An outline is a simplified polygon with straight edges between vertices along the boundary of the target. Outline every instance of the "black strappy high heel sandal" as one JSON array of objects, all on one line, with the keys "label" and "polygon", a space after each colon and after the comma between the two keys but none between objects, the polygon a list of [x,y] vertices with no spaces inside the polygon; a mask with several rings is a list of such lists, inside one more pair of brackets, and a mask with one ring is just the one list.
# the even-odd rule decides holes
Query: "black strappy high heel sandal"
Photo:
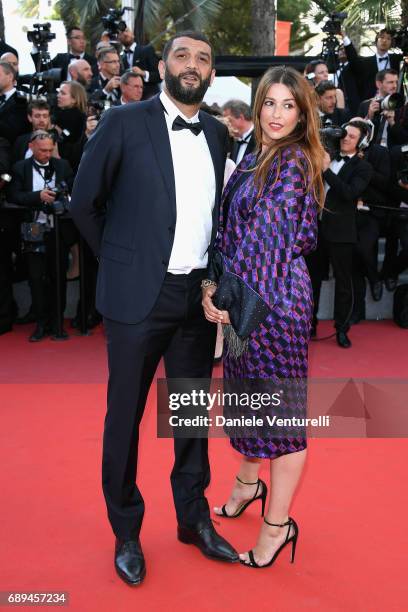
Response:
[{"label": "black strappy high heel sandal", "polygon": [[[284,542],[275,552],[272,557],[270,561],[264,565],[258,565],[255,560],[253,550],[249,550],[248,554],[250,561],[249,563],[243,560],[240,560],[241,564],[242,564],[248,567],[257,568],[265,568],[271,566],[281,552],[287,544],[292,543],[291,562],[292,564],[294,561],[296,547],[299,531],[297,523],[290,516],[288,521],[282,524],[275,524],[271,523],[264,518],[264,522],[268,525],[276,527],[288,527],[286,538]],[[294,529],[294,533],[289,537],[292,526]]]},{"label": "black strappy high heel sandal", "polygon": [[[262,503],[261,515],[263,518],[264,514],[265,505],[267,494],[267,486],[264,481],[258,478],[257,482],[250,483],[242,481],[237,475],[236,478],[241,484],[248,485],[257,485],[257,488],[253,497],[249,500],[243,502],[237,509],[234,514],[230,515],[226,513],[226,504],[223,505],[221,510],[222,512],[222,516],[226,518],[235,518],[239,517],[250,504],[259,499],[260,499]],[[258,495],[259,490],[261,487],[261,493]]]}]

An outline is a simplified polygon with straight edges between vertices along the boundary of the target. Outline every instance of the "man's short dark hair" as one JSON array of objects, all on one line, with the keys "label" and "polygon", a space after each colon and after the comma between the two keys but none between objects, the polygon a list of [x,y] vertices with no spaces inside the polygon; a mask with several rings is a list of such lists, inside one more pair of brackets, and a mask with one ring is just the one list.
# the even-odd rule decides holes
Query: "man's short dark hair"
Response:
[{"label": "man's short dark hair", "polygon": [[324,95],[327,91],[336,90],[336,87],[333,81],[328,80],[324,80],[319,83],[315,88],[316,94],[320,97]]},{"label": "man's short dark hair", "polygon": [[17,72],[14,67],[13,65],[8,62],[2,60],[1,62],[0,60],[0,67],[2,67],[5,73],[8,74],[12,74],[15,80],[17,77]]},{"label": "man's short dark hair", "polygon": [[71,37],[73,31],[82,31],[81,27],[77,26],[72,26],[66,30],[66,37],[69,38]]},{"label": "man's short dark hair", "polygon": [[235,99],[228,100],[223,106],[221,110],[225,111],[229,110],[233,117],[238,118],[243,114],[244,119],[248,121],[252,120],[252,112],[250,106],[243,101]]},{"label": "man's short dark hair", "polygon": [[376,81],[383,82],[386,76],[389,75],[394,75],[398,76],[398,72],[396,70],[392,69],[382,69],[384,70],[380,70],[376,75]]},{"label": "man's short dark hair", "polygon": [[141,80],[143,85],[143,78],[141,75],[134,72],[130,69],[125,71],[122,75],[120,79],[120,83],[123,84],[127,85],[132,78],[137,78]]},{"label": "man's short dark hair", "polygon": [[178,32],[171,37],[166,43],[163,49],[162,56],[163,61],[166,61],[169,55],[171,49],[175,40],[179,38],[184,37],[190,38],[194,40],[201,41],[205,43],[210,47],[211,51],[211,61],[212,67],[214,62],[213,53],[210,41],[202,32],[190,30],[185,30],[187,31]]},{"label": "man's short dark hair", "polygon": [[104,62],[108,54],[112,54],[113,53],[117,55],[119,58],[119,56],[118,52],[116,48],[112,46],[113,47],[107,47],[102,49],[98,55],[98,62]]},{"label": "man's short dark hair", "polygon": [[387,28],[383,28],[376,33],[375,39],[375,43],[377,42],[378,38],[382,36],[384,34],[388,34],[392,39],[393,37],[393,31]]},{"label": "man's short dark hair", "polygon": [[27,112],[31,117],[33,109],[34,110],[46,110],[50,113],[50,107],[47,101],[45,100],[34,100],[28,104]]}]

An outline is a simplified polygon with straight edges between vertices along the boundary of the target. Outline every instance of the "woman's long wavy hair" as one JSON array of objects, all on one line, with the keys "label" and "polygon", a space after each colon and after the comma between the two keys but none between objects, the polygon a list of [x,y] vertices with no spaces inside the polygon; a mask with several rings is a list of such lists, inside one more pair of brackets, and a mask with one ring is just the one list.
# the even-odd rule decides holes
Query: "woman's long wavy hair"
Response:
[{"label": "woman's long wavy hair", "polygon": [[[261,79],[256,94],[253,111],[254,125],[258,156],[255,171],[255,180],[261,193],[265,184],[274,157],[278,154],[278,163],[277,178],[280,170],[282,150],[290,148],[301,148],[307,161],[308,168],[306,176],[304,168],[299,164],[299,168],[304,175],[308,191],[312,190],[314,196],[321,207],[323,207],[324,199],[324,191],[322,173],[324,151],[319,134],[320,122],[314,93],[304,77],[295,70],[284,66],[279,66],[268,69]],[[281,139],[274,140],[268,148],[262,152],[262,145],[266,144],[263,139],[263,134],[260,122],[261,111],[270,86],[278,83],[286,86],[293,96],[300,112],[299,121],[293,131],[285,137]]]}]

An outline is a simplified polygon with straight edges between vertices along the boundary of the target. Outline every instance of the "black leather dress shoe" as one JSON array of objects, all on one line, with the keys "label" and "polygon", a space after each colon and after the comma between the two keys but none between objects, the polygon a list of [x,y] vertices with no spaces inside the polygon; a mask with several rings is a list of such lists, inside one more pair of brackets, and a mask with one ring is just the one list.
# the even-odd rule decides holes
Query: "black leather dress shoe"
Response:
[{"label": "black leather dress shoe", "polygon": [[141,584],[146,574],[146,569],[145,562],[141,546],[139,541],[131,540],[124,541],[117,538],[115,548],[115,568],[120,578],[129,585],[134,586]]},{"label": "black leather dress shoe", "polygon": [[344,348],[349,348],[353,345],[345,332],[337,332],[336,335],[337,344],[341,347]]},{"label": "black leather dress shoe", "polygon": [[48,335],[48,331],[45,326],[41,324],[37,324],[37,325],[33,333],[29,338],[29,342],[38,342]]},{"label": "black leather dress shoe", "polygon": [[239,558],[238,554],[232,546],[223,538],[217,533],[211,521],[208,520],[197,523],[194,529],[178,525],[178,538],[180,542],[196,545],[206,557],[211,559],[233,563],[238,562]]},{"label": "black leather dress shoe", "polygon": [[389,292],[393,292],[396,289],[398,280],[397,278],[386,278],[384,281],[386,288]]},{"label": "black leather dress shoe", "polygon": [[382,297],[383,291],[383,286],[382,281],[378,281],[370,283],[370,287],[373,300],[376,301],[380,301]]}]

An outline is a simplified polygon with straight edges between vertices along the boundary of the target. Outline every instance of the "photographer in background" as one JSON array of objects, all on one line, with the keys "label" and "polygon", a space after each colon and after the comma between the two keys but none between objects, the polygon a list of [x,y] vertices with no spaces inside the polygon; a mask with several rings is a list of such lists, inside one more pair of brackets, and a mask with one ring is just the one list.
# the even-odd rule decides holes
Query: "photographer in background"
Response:
[{"label": "photographer in background", "polygon": [[[359,57],[352,42],[344,32],[342,34],[344,47],[349,64],[355,75],[359,86],[360,94],[362,101],[376,96],[376,76],[378,72],[388,69],[392,69],[396,71],[398,76],[399,67],[404,55],[400,53],[388,53],[393,44],[393,39],[392,32],[385,28],[376,33],[375,42],[376,51],[374,55],[366,57]],[[359,115],[363,114],[358,112]]]},{"label": "photographer in background", "polygon": [[350,113],[345,109],[341,109],[337,108],[336,87],[332,81],[321,81],[315,88],[321,120],[321,124],[323,125],[331,124],[339,126],[346,122],[350,117]]},{"label": "photographer in background", "polygon": [[11,145],[13,145],[18,136],[22,134],[30,131],[30,125],[27,119],[27,104],[25,99],[18,96],[15,85],[17,74],[12,65],[4,61],[0,61],[0,136],[8,140]]},{"label": "photographer in background", "polygon": [[127,70],[120,78],[120,84],[121,94],[120,105],[126,104],[132,102],[137,102],[141,100],[143,96],[143,90],[144,86],[142,77],[131,70]]},{"label": "photographer in background", "polygon": [[46,100],[34,100],[28,105],[27,114],[27,118],[31,126],[31,131],[18,137],[15,142],[12,151],[12,163],[32,156],[32,151],[29,145],[31,137],[31,133],[38,130],[43,130],[48,131],[51,127],[51,123],[50,108]]},{"label": "photographer in background", "polygon": [[249,154],[255,149],[256,145],[254,126],[252,119],[252,111],[249,105],[242,101],[233,99],[227,101],[222,108],[223,117],[226,119],[235,139],[230,157],[235,164],[239,164],[245,155]]},{"label": "photographer in background", "polygon": [[[327,63],[323,59],[318,59],[312,61],[306,65],[304,71],[304,75],[311,85],[315,87],[323,81],[329,81],[329,72]],[[337,108],[341,109],[345,109],[345,100],[344,95],[342,90],[336,87],[336,104]]]},{"label": "photographer in background", "polygon": [[120,85],[120,60],[117,50],[113,47],[108,47],[102,49],[98,55],[98,61],[99,75],[93,78],[89,89],[94,99],[109,100],[112,104],[119,102],[121,96]]},{"label": "photographer in background", "polygon": [[[371,179],[367,187],[359,198],[357,216],[357,242],[355,246],[353,261],[353,282],[354,296],[353,313],[350,323],[354,325],[365,318],[366,277],[368,280],[373,301],[381,301],[383,290],[382,280],[378,271],[378,242],[380,235],[387,235],[389,216],[384,208],[376,208],[375,205],[385,206],[390,205],[389,190],[389,184],[391,173],[391,162],[388,149],[372,142],[374,127],[371,121],[356,116],[348,124],[357,126],[362,122],[368,126],[368,136],[361,142],[359,156],[370,164],[373,170]],[[371,210],[366,210],[367,206]]]},{"label": "photographer in background", "polygon": [[320,260],[327,251],[333,268],[335,279],[334,319],[337,344],[343,348],[351,348],[351,342],[347,335],[350,325],[353,304],[352,263],[353,248],[357,240],[356,209],[357,201],[368,185],[372,175],[371,165],[359,158],[358,152],[363,140],[367,135],[366,125],[345,125],[346,134],[340,141],[340,154],[332,160],[326,151],[323,165],[326,196],[322,214],[320,243],[314,257],[308,256],[307,261],[313,287],[314,305],[313,325],[316,329],[321,284],[323,279],[320,273],[322,268]]},{"label": "photographer in background", "polygon": [[[92,71],[95,76],[98,74],[97,62],[95,57],[85,52],[87,42],[83,32],[79,27],[71,27],[66,31],[68,52],[64,53],[58,53],[51,61],[52,68],[61,68],[61,80],[70,80],[69,69],[70,64],[75,61],[81,59],[86,60],[91,67]],[[33,52],[32,57],[37,68],[38,56],[38,52]]]},{"label": "photographer in background", "polygon": [[124,46],[120,57],[123,69],[126,70],[130,69],[137,74],[141,76],[144,82],[144,95],[143,99],[147,99],[160,92],[159,84],[161,81],[158,69],[159,60],[155,53],[154,48],[150,45],[141,46],[136,43],[133,32],[128,27],[123,31],[118,31],[118,40]]},{"label": "photographer in background", "polygon": [[[7,191],[9,202],[29,208],[24,216],[26,220],[22,227],[23,231],[23,250],[27,261],[28,277],[32,300],[32,307],[36,320],[36,328],[29,338],[30,342],[38,342],[51,332],[56,330],[57,320],[56,289],[55,238],[53,226],[54,204],[59,201],[55,190],[64,182],[71,186],[72,182],[72,172],[67,161],[52,157],[55,143],[54,138],[48,132],[40,130],[32,133],[30,145],[32,157],[17,162],[12,168],[12,180]],[[65,309],[66,295],[66,285],[65,274],[67,263],[69,245],[65,242],[62,222],[61,231],[62,255],[61,260],[62,313]]]},{"label": "photographer in background", "polygon": [[[375,83],[377,88],[377,92],[376,96],[361,103],[358,110],[358,115],[370,119],[374,125],[374,142],[381,145],[390,147],[398,143],[398,132],[400,128],[399,121],[397,127],[395,127],[395,113],[398,112],[398,117],[400,116],[399,107],[403,107],[403,99],[401,95],[397,94],[398,82],[398,72],[392,69],[385,69],[377,73],[375,77]],[[390,106],[390,102],[397,110],[392,110],[383,106]],[[392,96],[393,100],[386,103],[387,96]]]}]

